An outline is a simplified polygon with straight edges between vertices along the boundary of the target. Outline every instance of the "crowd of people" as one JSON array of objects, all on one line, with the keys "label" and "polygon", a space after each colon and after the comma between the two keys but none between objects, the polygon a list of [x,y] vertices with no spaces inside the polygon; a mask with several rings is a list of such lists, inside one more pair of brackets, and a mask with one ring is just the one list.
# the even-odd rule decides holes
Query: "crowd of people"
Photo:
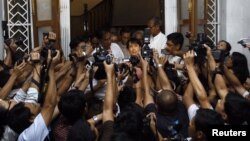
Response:
[{"label": "crowd of people", "polygon": [[[109,28],[102,29],[95,34],[86,34],[72,39],[69,45],[71,51],[70,55],[65,55],[62,50],[54,46],[57,38],[55,33],[51,32],[43,36],[42,46],[33,48],[29,54],[19,55],[16,50],[17,46],[15,39],[10,39],[4,46],[6,57],[0,61],[0,141],[98,141],[163,141],[167,140],[180,141],[188,140],[199,141],[205,141],[209,138],[212,126],[239,125],[250,125],[250,80],[247,60],[244,54],[237,52],[230,53],[231,47],[229,42],[222,40],[213,48],[207,39],[202,43],[192,44],[190,50],[184,52],[182,48],[185,39],[182,33],[175,32],[166,36],[161,31],[162,22],[158,17],[154,17],[147,22],[150,35],[149,43],[145,45],[144,30],[132,31],[128,28],[123,28],[117,33]],[[219,51],[219,57],[215,55]],[[245,46],[250,48],[250,44]]]}]

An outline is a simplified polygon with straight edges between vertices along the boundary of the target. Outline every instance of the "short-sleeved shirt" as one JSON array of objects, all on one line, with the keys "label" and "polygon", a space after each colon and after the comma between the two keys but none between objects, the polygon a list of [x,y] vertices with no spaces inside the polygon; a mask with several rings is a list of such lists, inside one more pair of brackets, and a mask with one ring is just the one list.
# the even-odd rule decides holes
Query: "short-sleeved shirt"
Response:
[{"label": "short-sleeved shirt", "polygon": [[41,113],[37,115],[33,123],[34,124],[32,124],[26,129],[22,132],[18,138],[18,141],[43,141],[49,133],[49,131],[41,114]]}]

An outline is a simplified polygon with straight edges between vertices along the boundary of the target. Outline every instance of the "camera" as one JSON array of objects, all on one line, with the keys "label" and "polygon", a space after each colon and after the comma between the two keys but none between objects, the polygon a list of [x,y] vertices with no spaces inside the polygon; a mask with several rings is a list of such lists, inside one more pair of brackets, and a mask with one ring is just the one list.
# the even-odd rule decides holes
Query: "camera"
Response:
[{"label": "camera", "polygon": [[153,50],[149,48],[151,47],[149,47],[150,41],[150,29],[149,28],[145,28],[144,31],[144,44],[141,50],[141,54],[143,58],[150,59],[154,58],[153,57]]},{"label": "camera", "polygon": [[236,43],[243,45],[241,46],[246,47],[247,44],[250,44],[250,39],[246,38],[244,39],[242,39]]},{"label": "camera", "polygon": [[190,44],[189,48],[190,50],[194,50],[197,54],[202,53],[203,55],[205,51],[206,54],[206,49],[202,47],[204,45],[202,44],[207,44],[209,47],[213,49],[214,47],[214,45],[212,41],[207,37],[205,33],[199,33],[198,32],[197,37],[194,41],[194,42]]},{"label": "camera", "polygon": [[43,35],[43,37],[47,37],[48,39],[49,33],[48,32],[44,32]]},{"label": "camera", "polygon": [[[51,50],[51,54],[53,58],[54,57],[56,56],[56,48],[55,50],[54,45],[56,40],[52,39],[49,39],[49,41],[45,46],[41,52],[41,56],[45,58],[49,57],[48,56],[48,50]],[[43,37],[47,36],[48,39],[49,34],[50,33],[43,33]]]},{"label": "camera", "polygon": [[134,55],[130,56],[129,61],[132,65],[133,66],[135,66],[139,64],[140,60],[141,59],[137,56],[132,56]]},{"label": "camera", "polygon": [[96,51],[93,55],[95,63],[102,63],[104,61],[108,62],[107,63],[107,64],[111,64],[113,59],[113,55],[111,54],[109,54],[109,52],[103,48],[99,46],[99,47],[96,48]]},{"label": "camera", "polygon": [[13,39],[15,43],[17,46],[22,46],[24,41],[25,40],[21,37],[20,37],[15,39],[13,38],[7,39],[3,42],[8,46],[10,46],[10,45]]},{"label": "camera", "polygon": [[204,63],[206,58],[205,58],[207,54],[206,53],[206,48],[203,47],[203,43],[204,44],[208,45],[212,50],[215,47],[212,41],[207,37],[205,33],[199,33],[198,32],[197,37],[189,46],[189,50],[195,50],[193,51],[197,54],[196,55],[195,63],[200,64],[200,65]]}]

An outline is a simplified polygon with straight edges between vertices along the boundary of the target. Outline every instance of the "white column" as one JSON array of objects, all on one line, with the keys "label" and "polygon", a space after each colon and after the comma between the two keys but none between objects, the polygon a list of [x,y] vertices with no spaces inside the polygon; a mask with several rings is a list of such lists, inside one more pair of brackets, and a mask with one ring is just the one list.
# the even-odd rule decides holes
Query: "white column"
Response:
[{"label": "white column", "polygon": [[176,32],[178,28],[178,24],[177,9],[177,0],[165,0],[165,7],[164,5],[165,9],[165,35],[167,35],[173,32]]},{"label": "white column", "polygon": [[60,0],[60,24],[61,40],[61,46],[63,50],[65,56],[66,56],[67,58],[70,53],[70,49],[69,44],[71,39],[70,32],[70,0]]},{"label": "white column", "polygon": [[2,21],[3,21],[5,16],[4,15],[5,11],[3,10],[5,9],[4,6],[4,1],[2,0],[0,3],[0,7],[2,10],[0,12],[0,60],[3,60],[4,49],[3,46],[4,45],[3,42],[4,44],[3,39],[3,34],[2,25]]}]

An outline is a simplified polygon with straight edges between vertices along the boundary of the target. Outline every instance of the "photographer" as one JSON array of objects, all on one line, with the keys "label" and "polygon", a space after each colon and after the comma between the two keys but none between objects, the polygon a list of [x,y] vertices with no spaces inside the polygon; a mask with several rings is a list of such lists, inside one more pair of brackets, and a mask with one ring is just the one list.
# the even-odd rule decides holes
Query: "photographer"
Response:
[{"label": "photographer", "polygon": [[179,54],[176,52],[182,52],[181,50],[183,45],[184,39],[184,38],[182,34],[182,33],[176,32],[169,34],[167,37],[167,41],[165,51],[166,49],[167,53],[166,55],[168,62],[168,64],[166,64],[165,71],[170,78],[171,81],[173,81],[176,87],[182,86],[186,83],[187,77],[184,75],[183,70],[184,69],[180,69],[174,70],[179,67],[176,66],[181,66],[178,64],[184,64],[184,62],[180,56],[178,56],[182,54],[183,53]]},{"label": "photographer", "polygon": [[163,65],[159,58],[158,52],[154,50],[154,58],[158,69],[158,73],[157,74],[162,77],[160,77],[160,82],[163,90],[157,94],[155,98],[155,102],[153,97],[150,93],[150,87],[148,81],[149,81],[148,74],[148,68],[149,66],[147,61],[141,58],[142,67],[143,71],[143,77],[142,77],[144,89],[145,91],[144,95],[143,102],[145,109],[146,114],[155,113],[156,115],[156,127],[158,131],[163,137],[164,138],[175,140],[180,137],[182,137],[186,138],[188,133],[188,118],[187,113],[184,106],[180,100],[179,102],[177,95],[173,90],[167,75],[164,73],[163,69]]},{"label": "photographer", "polygon": [[225,57],[229,56],[230,55],[231,47],[230,43],[224,40],[220,40],[217,45],[216,48],[218,50],[224,51]]}]

